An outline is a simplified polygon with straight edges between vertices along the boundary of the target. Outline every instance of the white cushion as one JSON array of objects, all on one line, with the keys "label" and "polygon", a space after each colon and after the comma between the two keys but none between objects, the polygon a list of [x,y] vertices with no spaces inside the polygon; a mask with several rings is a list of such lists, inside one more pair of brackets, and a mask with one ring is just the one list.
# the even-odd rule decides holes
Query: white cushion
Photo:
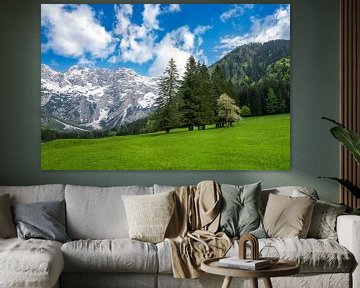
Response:
[{"label": "white cushion", "polygon": [[158,267],[157,262],[157,255],[156,246],[150,243],[127,239],[114,239],[112,240],[107,239],[103,240],[81,240],[68,242],[63,245],[61,249],[64,255],[66,272],[120,272],[143,273],[155,273]]},{"label": "white cushion", "polygon": [[131,186],[107,187],[99,188],[101,187],[85,186],[67,185],[65,189],[66,210],[67,220],[67,233],[71,239],[105,239],[128,238],[128,227],[124,205],[122,199],[122,195],[132,195],[153,194],[153,187]]},{"label": "white cushion", "polygon": [[28,288],[35,287],[39,288],[44,287],[50,287],[54,286],[63,270],[64,264],[64,260],[61,251],[61,243],[54,241],[36,239],[24,240],[16,238],[10,239],[0,239],[0,287],[17,287],[21,288],[26,287]]}]

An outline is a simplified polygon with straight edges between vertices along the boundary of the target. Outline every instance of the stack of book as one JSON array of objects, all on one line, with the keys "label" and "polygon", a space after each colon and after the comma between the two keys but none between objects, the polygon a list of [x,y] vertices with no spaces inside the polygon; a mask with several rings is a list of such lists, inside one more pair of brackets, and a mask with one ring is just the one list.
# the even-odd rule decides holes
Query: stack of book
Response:
[{"label": "stack of book", "polygon": [[219,266],[231,268],[243,269],[250,270],[258,270],[267,268],[271,266],[271,262],[269,260],[265,259],[256,260],[246,259],[241,259],[237,256],[232,257],[219,259]]}]

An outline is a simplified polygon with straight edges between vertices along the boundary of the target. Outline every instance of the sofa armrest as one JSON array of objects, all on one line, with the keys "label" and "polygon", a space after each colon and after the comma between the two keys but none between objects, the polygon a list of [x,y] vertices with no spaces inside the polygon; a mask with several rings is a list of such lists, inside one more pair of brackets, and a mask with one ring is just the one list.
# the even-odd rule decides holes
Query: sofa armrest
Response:
[{"label": "sofa armrest", "polygon": [[360,287],[360,216],[352,215],[342,215],[337,217],[337,231],[339,244],[345,247],[354,255],[355,259],[355,263],[352,275],[353,287]]}]

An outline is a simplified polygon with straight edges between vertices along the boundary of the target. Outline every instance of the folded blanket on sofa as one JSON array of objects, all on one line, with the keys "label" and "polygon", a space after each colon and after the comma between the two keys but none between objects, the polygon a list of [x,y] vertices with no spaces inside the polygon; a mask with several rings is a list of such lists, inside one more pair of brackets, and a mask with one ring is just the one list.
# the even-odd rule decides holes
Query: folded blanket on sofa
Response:
[{"label": "folded blanket on sofa", "polygon": [[173,274],[175,278],[196,278],[201,276],[202,272],[200,269],[201,262],[205,259],[224,256],[231,246],[231,242],[224,232],[214,233],[218,230],[220,216],[221,204],[221,190],[218,184],[212,181],[202,181],[196,187],[192,186],[183,186],[175,189],[175,210],[172,218],[165,233],[166,241],[169,241],[172,252],[172,262]]}]

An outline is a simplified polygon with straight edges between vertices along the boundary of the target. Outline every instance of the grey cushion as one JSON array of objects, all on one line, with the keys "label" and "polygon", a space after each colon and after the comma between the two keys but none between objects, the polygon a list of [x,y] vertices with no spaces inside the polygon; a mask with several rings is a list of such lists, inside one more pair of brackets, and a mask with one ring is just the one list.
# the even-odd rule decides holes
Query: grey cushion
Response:
[{"label": "grey cushion", "polygon": [[310,228],[307,237],[311,238],[322,239],[328,239],[337,240],[336,224],[336,220],[338,216],[342,214],[346,211],[347,207],[345,206],[318,200],[314,207]]},{"label": "grey cushion", "polygon": [[65,186],[62,184],[47,184],[45,185],[21,186],[0,186],[0,195],[9,194],[11,198],[11,204],[22,203],[28,203],[50,201],[59,201],[64,200],[65,190]]},{"label": "grey cushion", "polygon": [[0,238],[9,238],[16,237],[16,231],[11,212],[10,196],[7,194],[0,196]]},{"label": "grey cushion", "polygon": [[70,240],[66,234],[65,221],[65,201],[50,201],[48,202],[37,202],[26,204],[15,204],[13,207],[14,220],[16,225],[18,236],[23,239],[37,238],[51,240],[55,240],[61,242],[65,242]]},{"label": "grey cushion", "polygon": [[90,186],[67,185],[65,189],[66,208],[68,235],[73,239],[105,239],[128,238],[128,228],[125,209],[122,199],[122,195],[132,195],[153,194],[153,187],[131,186],[107,187],[102,188]]},{"label": "grey cushion", "polygon": [[240,186],[221,184],[222,197],[223,197],[219,228],[219,231],[225,232],[230,237],[239,237],[244,234],[250,233],[259,238],[267,237],[261,221],[260,210],[260,204],[261,182]]},{"label": "grey cushion", "polygon": [[0,287],[12,287],[16,288],[29,287],[53,287],[59,278],[64,266],[63,256],[61,252],[61,243],[54,241],[36,239],[24,240],[16,238],[10,239],[0,239]]},{"label": "grey cushion", "polygon": [[63,253],[65,261],[65,271],[70,272],[120,272],[143,273],[155,273],[158,267],[157,262],[157,256],[156,245],[149,243],[135,240],[125,239],[105,239],[103,240],[81,240],[69,242],[63,245],[61,249]]}]

